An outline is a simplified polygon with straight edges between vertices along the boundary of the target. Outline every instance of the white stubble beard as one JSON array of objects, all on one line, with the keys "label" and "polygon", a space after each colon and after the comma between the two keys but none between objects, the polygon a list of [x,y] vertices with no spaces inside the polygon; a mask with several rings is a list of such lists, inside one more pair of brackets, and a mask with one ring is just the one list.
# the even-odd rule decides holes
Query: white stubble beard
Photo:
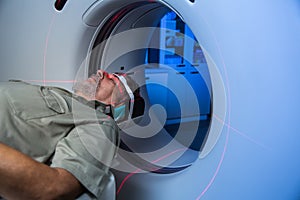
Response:
[{"label": "white stubble beard", "polygon": [[82,81],[76,82],[73,86],[73,91],[77,94],[79,94],[86,98],[91,100],[94,99],[99,86],[100,78],[99,76],[95,76],[96,80],[96,82]]}]

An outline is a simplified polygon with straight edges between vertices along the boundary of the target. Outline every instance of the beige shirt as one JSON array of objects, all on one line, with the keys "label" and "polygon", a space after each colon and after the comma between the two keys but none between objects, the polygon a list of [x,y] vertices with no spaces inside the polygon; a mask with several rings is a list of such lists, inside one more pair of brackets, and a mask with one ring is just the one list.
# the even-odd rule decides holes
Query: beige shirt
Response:
[{"label": "beige shirt", "polygon": [[104,113],[107,107],[99,102],[89,102],[82,98],[76,96],[65,90],[53,87],[48,87],[33,85],[19,81],[0,83],[0,142],[4,143],[26,154],[37,161],[45,163],[52,167],[64,168],[75,176],[89,192],[95,196],[96,198],[100,196],[108,175],[109,166],[116,153],[119,138],[117,126],[113,119]]}]

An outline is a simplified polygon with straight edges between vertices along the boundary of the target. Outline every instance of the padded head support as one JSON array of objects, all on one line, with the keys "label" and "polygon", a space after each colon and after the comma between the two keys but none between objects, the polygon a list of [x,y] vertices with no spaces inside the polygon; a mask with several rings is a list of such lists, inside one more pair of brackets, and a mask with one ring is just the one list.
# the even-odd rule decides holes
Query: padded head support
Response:
[{"label": "padded head support", "polygon": [[142,116],[144,113],[145,107],[145,103],[144,99],[140,96],[140,93],[139,88],[132,88],[130,87],[128,82],[131,81],[133,82],[133,80],[128,78],[126,80],[125,76],[120,74],[114,73],[113,75],[117,77],[123,85],[129,97],[129,102],[126,103],[121,106],[115,107],[113,113],[114,118],[117,122],[121,122],[125,121],[129,119],[133,119]]}]

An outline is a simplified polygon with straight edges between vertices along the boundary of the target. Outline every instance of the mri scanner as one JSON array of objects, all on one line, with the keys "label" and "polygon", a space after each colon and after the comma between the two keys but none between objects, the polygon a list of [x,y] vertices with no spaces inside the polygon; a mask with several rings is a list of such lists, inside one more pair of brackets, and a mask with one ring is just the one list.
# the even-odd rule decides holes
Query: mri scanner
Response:
[{"label": "mri scanner", "polygon": [[[121,131],[122,140],[118,155],[112,166],[116,187],[109,199],[151,200],[230,199],[262,199],[295,200],[300,199],[300,127],[299,119],[300,107],[300,58],[300,2],[296,0],[260,1],[231,0],[227,1],[187,0],[57,0],[47,1],[29,0],[25,1],[11,0],[1,0],[0,5],[0,59],[1,67],[0,80],[20,79],[39,84],[60,86],[71,90],[74,81],[87,76],[97,69],[101,68],[111,72],[126,72],[135,78],[142,88],[142,94],[147,104],[145,116]],[[163,18],[170,14],[189,28],[183,33],[168,26],[161,27]],[[180,52],[159,43],[164,34],[174,35],[177,46],[185,45]],[[174,55],[181,60],[179,64],[161,62],[162,55]],[[205,57],[205,62],[195,64],[193,55],[196,51]],[[177,116],[172,118],[172,110],[178,110]],[[155,59],[148,55],[160,55]],[[193,74],[198,77],[189,79]],[[181,68],[189,66],[187,70]]]}]

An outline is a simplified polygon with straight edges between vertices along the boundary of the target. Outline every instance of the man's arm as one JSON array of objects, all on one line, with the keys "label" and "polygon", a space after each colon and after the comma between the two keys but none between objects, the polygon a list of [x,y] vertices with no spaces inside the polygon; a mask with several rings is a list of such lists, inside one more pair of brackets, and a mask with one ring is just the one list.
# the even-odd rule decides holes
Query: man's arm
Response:
[{"label": "man's arm", "polygon": [[83,187],[71,173],[63,169],[57,168],[52,168],[44,164],[38,162],[25,155],[20,152],[1,143],[0,144],[0,196],[8,200],[15,199],[31,199],[29,200],[40,199],[46,200],[49,199],[74,199],[83,192]]}]

